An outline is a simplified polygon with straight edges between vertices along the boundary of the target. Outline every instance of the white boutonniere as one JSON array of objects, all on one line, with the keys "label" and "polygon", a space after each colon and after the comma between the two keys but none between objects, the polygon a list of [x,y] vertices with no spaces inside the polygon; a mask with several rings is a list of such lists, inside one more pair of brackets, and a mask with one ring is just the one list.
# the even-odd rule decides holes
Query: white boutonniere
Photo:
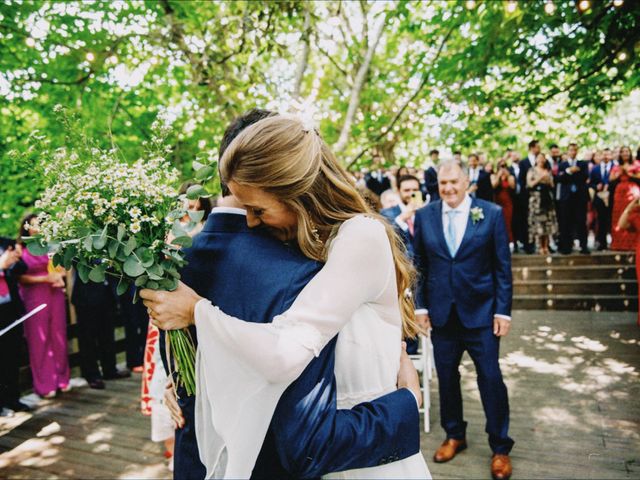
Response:
[{"label": "white boutonniere", "polygon": [[470,210],[471,217],[473,224],[475,224],[484,219],[484,216],[483,209],[479,207],[475,207]]}]

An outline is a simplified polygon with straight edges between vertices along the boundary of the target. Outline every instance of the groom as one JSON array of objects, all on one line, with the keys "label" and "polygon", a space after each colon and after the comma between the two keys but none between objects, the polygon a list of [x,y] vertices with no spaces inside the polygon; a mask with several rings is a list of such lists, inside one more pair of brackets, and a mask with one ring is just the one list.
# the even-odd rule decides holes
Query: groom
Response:
[{"label": "groom", "polygon": [[467,447],[460,384],[459,364],[466,349],[476,366],[480,394],[486,417],[486,429],[493,454],[491,472],[494,479],[508,479],[512,471],[509,454],[514,442],[508,435],[509,415],[508,397],[498,361],[500,337],[508,333],[511,319],[512,287],[511,265],[508,236],[500,207],[490,202],[471,198],[467,193],[470,178],[458,162],[448,162],[440,165],[438,173],[440,199],[417,212],[415,222],[414,246],[417,269],[420,277],[417,293],[417,319],[426,327],[432,327],[432,340],[439,385],[441,424],[446,433],[446,439],[434,456],[435,462],[447,462]]},{"label": "groom", "polygon": [[[349,410],[337,410],[334,372],[336,337],[311,362],[301,375],[283,394],[277,407],[252,474],[252,478],[311,478],[335,471],[375,466],[409,457],[419,451],[419,420],[416,398],[420,396],[418,381],[410,361],[401,368],[398,387],[407,386],[370,402],[360,404]],[[322,266],[303,256],[295,247],[285,245],[268,234],[247,228],[245,212],[232,196],[223,198],[224,207],[214,208],[201,233],[194,237],[193,247],[187,250],[188,265],[182,272],[183,281],[231,315],[257,322],[265,322],[288,309],[298,294]],[[194,397],[188,397],[181,391],[180,404],[185,421],[182,428],[176,431],[175,462],[174,466],[175,478],[204,478],[205,472],[199,460],[193,419]],[[232,123],[225,133],[220,148],[220,155],[242,129],[272,114],[263,110],[253,110]]]}]

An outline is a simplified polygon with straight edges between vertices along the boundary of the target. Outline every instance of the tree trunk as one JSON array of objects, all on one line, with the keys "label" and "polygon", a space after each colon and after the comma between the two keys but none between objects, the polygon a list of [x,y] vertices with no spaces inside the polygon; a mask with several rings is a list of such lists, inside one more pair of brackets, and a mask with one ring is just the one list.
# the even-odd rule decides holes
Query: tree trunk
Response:
[{"label": "tree trunk", "polygon": [[365,81],[369,71],[370,65],[382,35],[383,30],[386,23],[387,15],[384,14],[374,28],[369,39],[367,53],[358,71],[350,93],[350,100],[348,108],[338,141],[333,147],[334,152],[341,152],[346,146],[349,139],[352,123],[359,106],[361,92]]},{"label": "tree trunk", "polygon": [[302,50],[299,58],[294,80],[294,85],[292,93],[293,99],[298,99],[301,95],[301,87],[305,72],[308,65],[308,61],[310,52],[311,22],[311,14],[310,9],[313,5],[305,4],[305,15],[302,39]]}]

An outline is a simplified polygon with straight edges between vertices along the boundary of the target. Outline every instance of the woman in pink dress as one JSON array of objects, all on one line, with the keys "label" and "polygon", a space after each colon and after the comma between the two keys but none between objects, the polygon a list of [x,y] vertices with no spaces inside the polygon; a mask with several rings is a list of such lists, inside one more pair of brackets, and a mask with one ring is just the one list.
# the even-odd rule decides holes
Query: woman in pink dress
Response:
[{"label": "woman in pink dress", "polygon": [[[619,164],[613,168],[610,174],[610,182],[616,183],[612,209],[612,226],[617,226],[620,216],[630,202],[640,194],[640,188],[636,182],[640,177],[640,162],[634,161],[629,147],[624,146],[620,148]],[[612,237],[611,249],[621,251],[633,251],[636,247],[639,233],[621,229],[613,228],[611,233]]]},{"label": "woman in pink dress", "polygon": [[[41,304],[47,304],[47,308],[25,321],[24,330],[28,346],[34,392],[45,398],[52,398],[58,389],[69,391],[70,373],[68,359],[67,334],[67,320],[64,290],[64,275],[57,272],[50,272],[48,255],[35,256],[24,247],[22,257],[28,268],[27,272],[19,278],[20,291],[26,310],[30,311]],[[30,214],[23,221],[20,233],[21,238],[37,234],[38,230],[36,215]]]},{"label": "woman in pink dress", "polygon": [[[640,197],[636,197],[628,204],[622,213],[616,225],[616,230],[632,233],[636,233],[640,232]],[[640,255],[640,237],[636,237],[635,254],[636,262],[636,272],[638,281],[638,285],[640,285],[640,263],[639,259]],[[640,326],[640,312],[639,310],[637,321],[638,326]]]}]

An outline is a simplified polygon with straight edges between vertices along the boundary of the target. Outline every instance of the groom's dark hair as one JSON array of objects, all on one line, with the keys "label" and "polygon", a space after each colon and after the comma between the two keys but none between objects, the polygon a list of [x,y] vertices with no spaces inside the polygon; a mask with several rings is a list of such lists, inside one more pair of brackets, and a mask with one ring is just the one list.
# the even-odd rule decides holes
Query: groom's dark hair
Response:
[{"label": "groom's dark hair", "polygon": [[[265,118],[277,115],[277,113],[264,109],[254,108],[233,120],[231,124],[227,128],[220,143],[219,150],[219,158],[221,158],[228,147],[235,138],[247,127]],[[221,193],[223,197],[231,195],[231,193],[225,183],[224,184],[221,179]]]}]

